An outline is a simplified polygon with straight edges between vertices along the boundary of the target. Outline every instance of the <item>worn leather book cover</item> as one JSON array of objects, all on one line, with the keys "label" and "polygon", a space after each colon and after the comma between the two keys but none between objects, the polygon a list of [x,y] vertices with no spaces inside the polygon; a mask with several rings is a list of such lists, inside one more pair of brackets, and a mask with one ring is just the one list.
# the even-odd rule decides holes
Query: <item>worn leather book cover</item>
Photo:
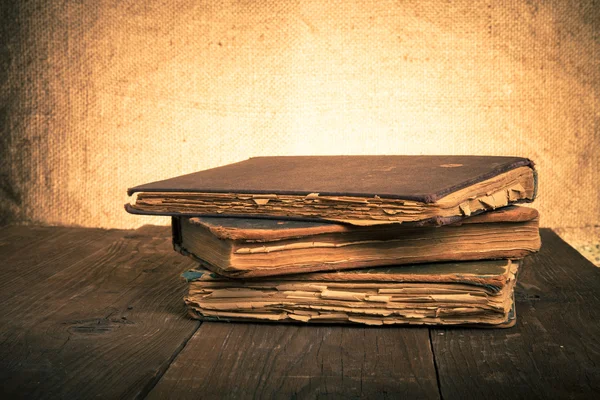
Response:
[{"label": "worn leather book cover", "polygon": [[465,219],[460,222],[440,227],[413,227],[397,224],[362,226],[316,222],[262,219],[199,217],[173,217],[173,242],[176,250],[201,262],[209,269],[224,276],[242,278],[291,274],[315,271],[342,270],[365,267],[431,262],[506,258],[519,259],[539,250],[540,246],[538,211],[528,207],[509,206]]},{"label": "worn leather book cover", "polygon": [[317,220],[323,219],[361,225],[404,222],[408,223],[442,225],[488,210],[519,202],[530,202],[535,198],[537,183],[533,162],[527,158],[490,156],[291,156],[287,157],[258,157],[228,165],[134,187],[127,190],[132,200],[125,207],[130,213],[162,215],[262,217]]},{"label": "worn leather book cover", "polygon": [[200,267],[182,274],[190,285],[185,301],[193,318],[212,321],[254,321],[277,322],[332,323],[352,323],[372,325],[410,324],[417,325],[465,325],[495,327],[508,327],[514,325],[515,319],[513,294],[519,262],[506,260],[439,263],[302,274],[260,279],[228,279]]}]

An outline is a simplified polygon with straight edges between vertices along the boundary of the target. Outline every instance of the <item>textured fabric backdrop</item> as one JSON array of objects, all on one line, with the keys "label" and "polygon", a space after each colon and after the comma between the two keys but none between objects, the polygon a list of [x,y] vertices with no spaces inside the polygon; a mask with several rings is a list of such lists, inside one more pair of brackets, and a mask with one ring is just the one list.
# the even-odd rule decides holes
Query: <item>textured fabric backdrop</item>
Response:
[{"label": "textured fabric backdrop", "polygon": [[1,138],[0,205],[2,221],[31,221],[55,224],[129,228],[148,223],[168,223],[168,219],[133,216],[124,213],[125,191],[130,186],[262,155],[335,154],[478,154],[527,156],[538,162],[541,191],[536,205],[542,215],[542,225],[554,227],[587,227],[600,224],[599,176],[600,161],[600,6],[597,1],[552,1],[541,3],[525,1],[233,1],[76,1],[34,0],[2,4]]}]

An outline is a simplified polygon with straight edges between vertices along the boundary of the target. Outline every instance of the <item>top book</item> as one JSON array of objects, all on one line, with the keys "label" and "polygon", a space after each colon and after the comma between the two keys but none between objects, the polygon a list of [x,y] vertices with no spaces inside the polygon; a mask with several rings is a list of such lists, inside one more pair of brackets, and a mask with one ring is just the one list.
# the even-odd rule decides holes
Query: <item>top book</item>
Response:
[{"label": "top book", "polygon": [[383,156],[301,156],[257,157],[236,163],[135,187],[128,190],[131,200],[126,206],[127,211],[138,214],[185,216],[225,216],[325,220],[361,225],[370,225],[392,223],[407,223],[413,225],[442,225],[456,222],[465,217],[518,202],[532,202],[536,196],[537,178],[533,162],[527,158],[491,156]]}]

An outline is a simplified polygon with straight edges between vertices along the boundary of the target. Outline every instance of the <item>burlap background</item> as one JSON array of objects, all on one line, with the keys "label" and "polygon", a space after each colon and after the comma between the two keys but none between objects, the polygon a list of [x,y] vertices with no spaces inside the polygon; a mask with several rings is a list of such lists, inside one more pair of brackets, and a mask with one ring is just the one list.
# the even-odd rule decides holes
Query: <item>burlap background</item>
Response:
[{"label": "burlap background", "polygon": [[166,219],[134,217],[123,212],[126,187],[261,155],[326,154],[479,154],[528,156],[537,162],[541,179],[538,206],[544,227],[587,227],[600,224],[599,176],[600,161],[600,6],[597,1],[554,1],[541,3],[526,1],[271,1],[35,1],[2,3],[1,141],[0,181],[2,221],[31,221],[56,224],[128,228],[147,223],[168,223]]}]

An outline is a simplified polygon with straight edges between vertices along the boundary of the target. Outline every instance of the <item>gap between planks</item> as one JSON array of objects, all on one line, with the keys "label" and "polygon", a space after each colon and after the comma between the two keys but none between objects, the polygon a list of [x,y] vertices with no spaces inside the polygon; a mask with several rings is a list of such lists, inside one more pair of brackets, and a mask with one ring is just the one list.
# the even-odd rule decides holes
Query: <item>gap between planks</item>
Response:
[{"label": "gap between planks", "polygon": [[150,390],[153,380],[159,380],[187,341],[197,330],[199,323],[188,318],[183,303],[185,286],[178,275],[194,263],[172,251],[169,230],[163,227],[146,228],[139,231],[129,231],[55,227],[13,227],[0,231],[0,252],[4,264],[0,272],[0,324],[4,325],[0,337],[0,379],[5,395],[30,398],[65,397],[82,397],[135,398]]},{"label": "gap between planks", "polygon": [[225,395],[229,398],[269,398],[273,397],[294,398],[312,398],[324,395],[343,398],[365,397],[370,398],[418,398],[439,399],[439,388],[434,365],[428,328],[416,327],[389,328],[334,325],[320,325],[204,322],[172,363],[167,371],[149,394],[147,399],[159,399],[168,396],[181,399],[206,398],[218,398]]}]

